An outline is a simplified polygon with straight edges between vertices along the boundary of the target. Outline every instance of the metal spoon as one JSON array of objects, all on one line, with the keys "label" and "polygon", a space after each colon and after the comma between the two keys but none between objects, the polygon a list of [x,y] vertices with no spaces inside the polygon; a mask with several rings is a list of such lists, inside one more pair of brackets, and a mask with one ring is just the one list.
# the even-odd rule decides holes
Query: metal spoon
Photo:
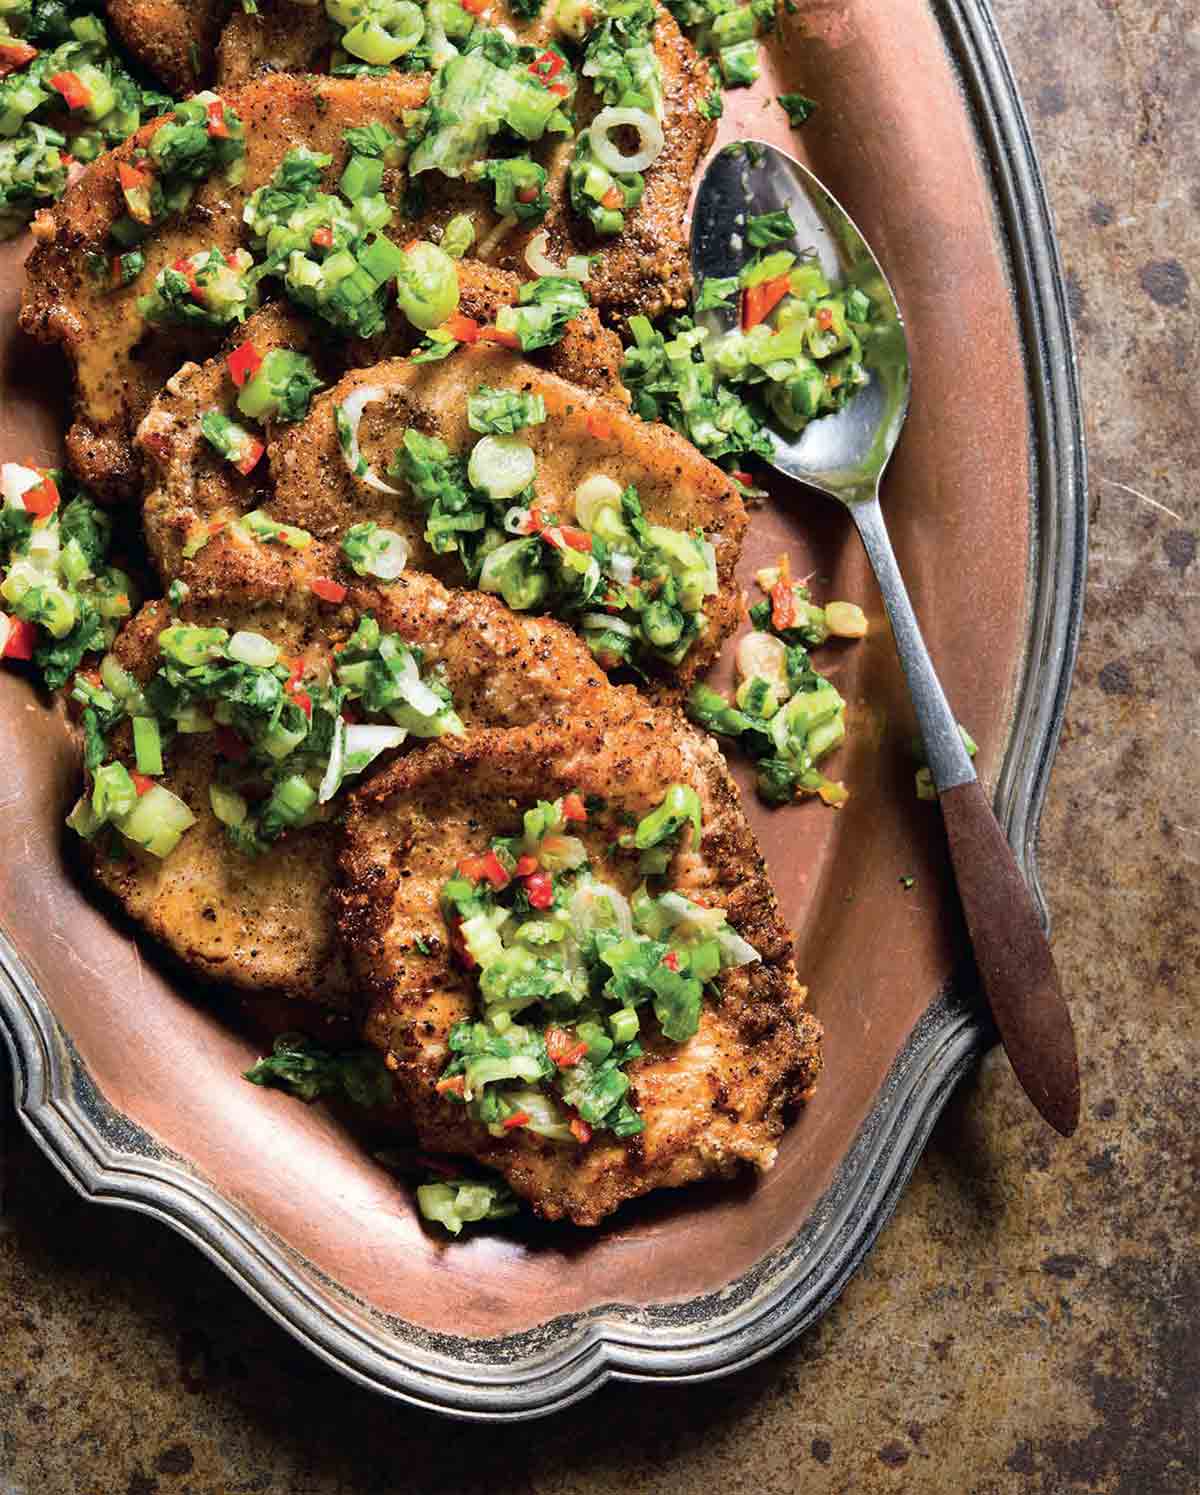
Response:
[{"label": "metal spoon", "polygon": [[[882,592],[941,803],[952,863],[983,987],[1015,1074],[1040,1114],[1061,1134],[1070,1136],[1078,1124],[1080,1092],[1074,1031],[1051,952],[1035,907],[1010,848],[981,787],[925,645],[886,530],[877,496],[882,476],[898,440],[909,406],[910,378],[907,343],[899,307],[879,263],[852,220],[814,174],[772,145],[751,141],[714,157],[701,182],[693,216],[691,255],[695,279],[736,276],[751,252],[743,240],[745,218],[787,208],[797,228],[797,243],[813,250],[831,284],[861,288],[873,301],[871,336],[864,345],[871,380],[840,412],[813,421],[795,438],[773,433],[775,468],[845,504],[856,524]],[[731,313],[707,313],[717,331]]]}]

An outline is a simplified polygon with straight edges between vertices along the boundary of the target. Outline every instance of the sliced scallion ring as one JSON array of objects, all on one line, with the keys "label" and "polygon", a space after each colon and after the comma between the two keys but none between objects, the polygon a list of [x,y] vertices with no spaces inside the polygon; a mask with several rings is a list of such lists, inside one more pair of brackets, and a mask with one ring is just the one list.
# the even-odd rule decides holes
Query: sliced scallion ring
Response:
[{"label": "sliced scallion ring", "polygon": [[586,256],[571,256],[564,267],[548,258],[549,238],[547,232],[542,230],[531,238],[525,250],[525,262],[537,277],[569,277],[585,282],[590,274],[590,262]]},{"label": "sliced scallion ring", "polygon": [[235,661],[257,668],[269,668],[277,662],[279,655],[278,647],[264,636],[252,631],[240,630],[233,635],[226,646],[226,652]]},{"label": "sliced scallion ring", "polygon": [[600,629],[633,638],[636,634],[636,629],[620,617],[599,613],[586,613],[581,616],[580,621],[581,626],[586,629]]},{"label": "sliced scallion ring", "polygon": [[761,955],[751,944],[726,925],[717,931],[716,938],[721,948],[722,966],[736,967],[761,961]]},{"label": "sliced scallion ring", "polygon": [[364,385],[357,388],[341,403],[335,407],[335,421],[339,443],[347,469],[369,487],[384,493],[400,496],[400,490],[389,485],[373,471],[361,453],[358,434],[364,410],[367,405],[385,398],[386,392],[380,386]]},{"label": "sliced scallion ring", "polygon": [[342,781],[346,734],[347,730],[344,720],[339,717],[335,722],[332,742],[327,766],[318,790],[318,803],[325,804],[337,793]]},{"label": "sliced scallion ring", "polygon": [[533,451],[527,444],[512,436],[486,435],[472,449],[468,464],[468,478],[473,486],[485,492],[495,501],[513,498],[532,482],[536,469],[536,461]]},{"label": "sliced scallion ring", "polygon": [[[598,113],[588,131],[592,152],[599,163],[612,173],[635,173],[643,171],[655,161],[664,148],[665,138],[659,121],[651,114],[641,109],[614,107],[607,107]],[[623,126],[630,126],[638,132],[641,144],[640,149],[627,157],[611,141],[610,132]]]}]

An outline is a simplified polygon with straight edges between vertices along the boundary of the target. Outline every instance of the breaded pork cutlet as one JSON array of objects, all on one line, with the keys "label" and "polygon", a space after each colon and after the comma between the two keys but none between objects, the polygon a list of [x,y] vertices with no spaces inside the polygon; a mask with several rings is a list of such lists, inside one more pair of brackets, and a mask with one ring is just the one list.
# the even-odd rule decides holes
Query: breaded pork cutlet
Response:
[{"label": "breaded pork cutlet", "polygon": [[[278,347],[309,355],[325,383],[334,384],[348,366],[367,364],[409,347],[418,336],[395,306],[391,309],[389,329],[370,342],[327,340],[310,317],[283,302],[275,302],[253,314],[228,340],[227,348],[201,364],[187,362],[167,383],[151,404],[135,435],[145,477],[143,520],[148,549],[164,583],[178,574],[183,545],[205,525],[220,524],[251,509],[273,504],[269,461],[263,461],[246,477],[220,455],[202,435],[201,418],[213,409],[236,421],[242,420],[236,409],[237,392],[225,363],[228,351],[249,341],[261,356]],[[620,345],[614,334],[602,328],[593,310],[570,321],[561,341],[535,355],[538,362],[571,381],[628,400],[619,380]],[[494,322],[499,307],[515,303],[519,284],[516,277],[472,260],[459,263],[460,312],[482,323]]]},{"label": "breaded pork cutlet", "polygon": [[[599,237],[568,205],[566,175],[575,147],[574,140],[551,136],[528,152],[548,171],[551,207],[543,221],[517,226],[495,243],[488,255],[491,264],[528,276],[525,253],[531,239],[542,230],[548,235],[548,258],[559,265],[578,253],[595,256],[587,291],[607,323],[621,328],[631,314],[640,313],[652,317],[687,306],[691,288],[686,217],[695,173],[713,138],[715,127],[701,108],[713,88],[709,67],[663,5],[659,4],[652,42],[662,75],[664,151],[644,173],[645,193],[618,235]],[[217,70],[218,87],[237,86],[266,70],[318,70],[326,66],[335,33],[320,7],[298,6],[294,0],[275,0],[260,4],[258,15],[235,11],[223,31]],[[466,207],[477,216],[477,244],[486,243],[498,220],[477,196],[473,206],[435,172],[415,180],[436,183],[416,231],[429,232]],[[532,20],[519,18],[498,3],[492,6],[488,24],[505,24],[524,44],[541,45],[558,38],[550,3]],[[603,105],[586,79],[582,78],[575,108],[578,129],[588,125]]]},{"label": "breaded pork cutlet", "polygon": [[[589,719],[614,693],[574,635],[557,623],[517,617],[489,596],[450,592],[429,576],[405,574],[389,585],[363,586],[349,573],[340,573],[349,590],[339,605],[320,600],[311,583],[338,577],[337,558],[316,545],[301,553],[251,539],[234,528],[223,531],[180,571],[188,596],[175,610],[162,601],[147,604],[120,634],[112,652],[143,686],[161,664],[159,634],[173,622],[261,633],[314,680],[328,670],[335,645],[343,644],[363,615],[372,614],[381,630],[423,650],[423,670],[439,670],[469,737],[482,728],[522,726],[566,710]],[[201,976],[246,990],[278,992],[290,998],[346,1009],[356,988],[336,943],[328,895],[333,875],[332,821],[341,800],[326,806],[331,818],[289,832],[256,856],[235,848],[210,806],[209,789],[232,752],[229,734],[201,731],[177,734],[165,749],[165,772],[160,781],[188,804],[197,820],[164,860],[122,842],[123,857],[112,859],[99,845],[88,854],[93,877],[141,924]],[[129,754],[128,726],[113,741],[120,757]]]},{"label": "breaded pork cutlet", "polygon": [[[317,72],[325,71],[341,30],[329,19],[323,4],[305,5],[293,0],[258,0],[254,13],[235,7],[222,28],[215,56],[215,82],[218,87],[236,86],[261,74],[274,71]],[[516,16],[501,0],[494,0],[488,7],[487,24],[507,26],[523,44],[537,45],[554,35],[553,4],[547,2],[533,19]]]},{"label": "breaded pork cutlet", "polygon": [[[551,137],[529,152],[549,172],[552,206],[544,222],[516,228],[497,243],[489,259],[498,266],[526,275],[525,251],[531,238],[542,229],[548,234],[550,259],[562,265],[573,253],[596,256],[589,289],[594,304],[611,325],[621,326],[634,312],[654,316],[686,307],[691,287],[687,245],[686,215],[695,173],[716,129],[701,107],[713,88],[709,67],[663,5],[658,5],[653,41],[662,77],[664,151],[645,173],[645,194],[616,237],[598,237],[567,204],[566,175],[575,142]],[[261,0],[255,14],[235,6],[222,26],[215,69],[205,60],[201,75],[221,88],[236,88],[268,72],[325,71],[338,33],[320,4],[306,5],[293,0]],[[419,234],[432,230],[463,209],[476,212],[478,242],[484,243],[498,222],[479,193],[466,193],[435,173],[423,180],[436,182],[425,215],[411,227]],[[547,4],[533,20],[516,16],[499,2],[490,7],[489,25],[505,24],[521,43],[537,46],[555,38],[554,6]],[[578,127],[587,126],[603,105],[584,78],[576,104]],[[194,29],[211,38],[211,5],[201,5]],[[182,10],[159,0],[146,0],[145,9]],[[203,59],[211,58],[211,43],[196,38]],[[126,11],[136,11],[141,0],[125,0]]]},{"label": "breaded pork cutlet", "polygon": [[[595,256],[586,289],[605,322],[623,331],[630,315],[641,314],[653,319],[669,311],[683,311],[689,304],[692,286],[689,252],[688,210],[696,173],[713,140],[716,126],[701,109],[713,87],[708,65],[663,5],[657,4],[653,42],[662,77],[664,148],[644,174],[645,190],[637,208],[626,215],[626,227],[614,237],[599,236],[569,206],[566,177],[574,144],[559,140],[543,163],[547,167],[552,207],[543,224],[526,226],[505,240],[495,262],[511,268],[520,267],[528,242],[541,227],[548,234],[548,258],[560,264],[575,253]],[[590,123],[603,105],[590,88],[581,88],[577,101],[577,126],[581,130]]]},{"label": "breaded pork cutlet", "polygon": [[[334,157],[324,179],[332,188],[348,157],[344,131],[376,121],[399,129],[402,112],[425,101],[428,80],[394,75],[356,80],[276,77],[247,85],[226,98],[246,124],[247,149],[244,178],[236,189],[215,178],[201,185],[187,213],[168,220],[143,243],[147,266],[131,285],[123,288],[100,282],[87,268],[88,254],[109,254],[108,229],[126,211],[117,172],[136,147],[144,146],[158,125],[147,126],[133,141],[97,161],[54,210],[39,219],[39,241],[27,262],[21,327],[43,341],[61,343],[75,371],[75,418],[67,438],[68,459],[81,480],[101,497],[128,497],[137,490],[142,470],[131,438],[153,399],[184,362],[212,356],[222,341],[222,333],[193,323],[178,328],[147,324],[136,304],[159,270],[197,251],[215,247],[228,254],[245,240],[242,210],[247,194],[270,178],[287,150],[298,144]],[[616,379],[621,356],[620,344],[590,310],[577,318],[563,344],[547,353],[549,366],[591,387],[605,387]],[[514,274],[468,260],[459,264],[463,314],[484,320],[515,299],[520,283]],[[338,338],[322,328],[327,358],[352,367],[410,349],[419,339],[398,308],[390,306],[388,331],[368,344]],[[389,170],[382,185],[399,215],[387,232],[400,243],[419,235],[429,224],[401,217],[401,176]],[[459,208],[480,203],[480,189],[446,181],[438,199]]]},{"label": "breaded pork cutlet", "polygon": [[107,0],[107,19],[126,51],[181,98],[205,86],[210,79],[218,41],[230,10],[232,0]]},{"label": "breaded pork cutlet", "polygon": [[708,666],[738,622],[739,598],[734,573],[748,519],[735,483],[671,428],[642,421],[614,399],[583,390],[516,357],[507,350],[476,343],[433,365],[394,360],[348,375],[334,389],[315,397],[307,420],[278,430],[268,450],[275,486],[271,515],[331,541],[354,523],[368,518],[401,532],[412,546],[412,563],[458,585],[464,580],[455,554],[435,555],[423,539],[425,518],[400,477],[387,477],[391,493],[369,485],[351,472],[340,447],[335,411],[355,396],[372,390],[358,433],[361,453],[376,475],[386,473],[407,429],[442,438],[452,452],[463,453],[478,439],[468,426],[468,398],[482,386],[541,396],[547,419],[520,432],[535,454],[534,504],[546,519],[572,522],[575,491],[584,479],[603,474],[622,488],[635,486],[648,521],[687,533],[701,529],[715,548],[718,591],[703,603],[708,628],[669,677],[685,683]]},{"label": "breaded pork cutlet", "polygon": [[[241,214],[248,194],[269,180],[288,149],[301,144],[334,157],[325,179],[332,186],[346,164],[349,148],[343,139],[345,130],[375,122],[398,129],[402,112],[425,101],[428,80],[396,74],[381,78],[352,79],[275,77],[228,95],[226,102],[243,120],[246,141],[245,170],[239,186],[231,187],[219,173],[201,184],[184,214],[169,218],[142,243],[146,267],[131,285],[115,288],[89,271],[88,256],[112,254],[109,230],[126,209],[117,173],[165,122],[151,122],[118,149],[97,159],[56,206],[37,219],[35,247],[27,261],[20,319],[22,329],[42,341],[61,343],[74,371],[75,418],[67,436],[67,456],[73,470],[90,489],[105,497],[128,497],[137,491],[140,471],[131,436],[153,398],[188,357],[206,357],[218,348],[222,334],[198,326],[164,329],[148,325],[136,306],[159,270],[199,250],[215,247],[227,254],[242,245],[246,233]],[[399,176],[385,176],[384,192],[399,198]]]},{"label": "breaded pork cutlet", "polygon": [[[353,794],[343,826],[337,904],[339,926],[368,1007],[366,1036],[385,1053],[424,1147],[474,1158],[499,1172],[540,1215],[592,1226],[627,1200],[660,1188],[772,1165],[788,1112],[810,1093],[820,1069],[820,1025],[807,1013],[793,963],[792,938],[779,913],[765,867],[718,748],[679,716],[635,701],[623,716],[479,736],[468,744],[439,743],[396,763]],[[552,1141],[522,1125],[488,1128],[438,1083],[452,1054],[450,1030],[479,1014],[476,978],[465,969],[440,901],[442,886],[496,837],[521,836],[522,810],[576,792],[591,808],[585,824],[569,827],[583,841],[594,875],[630,898],[640,878],[636,855],[614,849],[630,823],[653,811],[670,784],[692,787],[700,798],[702,840],[676,852],[664,878],[669,888],[726,915],[731,928],[762,957],[721,974],[716,999],[704,999],[695,1035],[679,1043],[666,1039],[644,1006],[639,1038],[645,1054],[629,1064],[630,1098],[646,1129],[625,1139],[597,1130],[588,1141]]]}]

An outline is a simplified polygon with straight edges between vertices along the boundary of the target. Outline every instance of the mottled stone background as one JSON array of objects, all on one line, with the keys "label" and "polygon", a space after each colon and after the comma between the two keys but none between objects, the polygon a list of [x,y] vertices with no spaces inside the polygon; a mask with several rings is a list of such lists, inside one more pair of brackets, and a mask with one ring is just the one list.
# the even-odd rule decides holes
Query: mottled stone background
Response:
[{"label": "mottled stone background", "polygon": [[1200,1489],[1200,1254],[1198,1248],[1197,872],[1200,867],[1197,502],[1200,437],[1196,312],[1200,303],[1200,62],[1193,4],[1164,0],[998,0],[999,17],[1030,110],[1062,236],[1085,384],[1091,463],[1092,564],[1082,653],[1041,837],[1041,866],[1085,1057],[1085,1123],[1074,1143],[1054,1143],[1020,1099],[1003,1058],[994,1054],[951,1107],[881,1243],[828,1319],[785,1352],[731,1381],[673,1392],[614,1387],[551,1422],[491,1430],[451,1426],[360,1393],[299,1349],[180,1239],[150,1221],[83,1205],[27,1140],[5,1102],[0,1254],[0,1495],[237,1495],[362,1495],[370,1491],[561,1495],[609,1491],[920,1492],[924,1495],[1195,1495]]}]

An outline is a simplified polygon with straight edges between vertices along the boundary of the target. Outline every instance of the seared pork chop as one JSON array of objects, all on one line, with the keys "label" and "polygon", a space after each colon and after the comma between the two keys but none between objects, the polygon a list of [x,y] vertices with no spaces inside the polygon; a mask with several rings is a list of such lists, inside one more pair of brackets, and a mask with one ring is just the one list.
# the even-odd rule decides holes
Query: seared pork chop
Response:
[{"label": "seared pork chop", "polygon": [[[164,582],[179,574],[182,547],[202,524],[220,523],[258,506],[273,507],[269,462],[263,462],[247,477],[218,455],[202,435],[200,422],[206,411],[216,409],[237,422],[236,391],[228,372],[224,351],[201,364],[186,362],[155,398],[137,431],[136,445],[144,460],[145,484],[143,516],[147,545]],[[349,366],[358,366],[410,347],[418,336],[397,308],[392,309],[388,330],[369,343],[324,339],[312,320],[286,302],[276,302],[256,312],[230,338],[229,347],[250,341],[262,356],[274,348],[289,348],[314,358],[320,377],[333,384]],[[569,322],[563,340],[538,354],[538,360],[567,380],[628,400],[619,380],[620,345],[614,334],[602,328],[593,310]],[[459,264],[460,311],[481,323],[494,323],[498,307],[515,303],[519,286],[516,277],[472,260]]]},{"label": "seared pork chop", "polygon": [[[530,152],[549,172],[552,207],[543,223],[517,227],[496,242],[488,257],[497,266],[526,275],[525,251],[531,238],[543,228],[549,236],[550,258],[561,265],[573,253],[597,256],[588,292],[606,320],[618,327],[638,311],[651,317],[686,306],[691,284],[687,247],[686,214],[696,170],[713,137],[714,126],[700,110],[712,87],[709,65],[660,4],[653,39],[663,81],[664,152],[645,173],[645,197],[629,215],[625,230],[614,238],[596,236],[567,204],[566,173],[574,148],[573,141],[549,137]],[[307,5],[291,0],[260,0],[257,13],[248,14],[235,5],[222,28],[215,72],[217,87],[236,88],[267,72],[317,72],[326,70],[337,33],[321,4]],[[436,183],[414,232],[429,232],[460,211],[471,211],[477,220],[477,242],[484,245],[499,222],[482,194],[434,174],[417,180]],[[505,23],[522,44],[539,45],[555,37],[554,6],[548,3],[534,20],[522,20],[497,3],[489,17],[490,24]],[[587,125],[602,105],[584,79],[574,109],[580,129]],[[210,77],[211,45],[203,44],[203,78]],[[195,29],[209,35],[213,27],[198,16]],[[136,10],[139,0],[126,0],[126,8]],[[157,10],[163,0],[149,0]]]},{"label": "seared pork chop", "polygon": [[[481,728],[524,725],[567,709],[588,718],[614,694],[576,637],[557,623],[516,617],[491,597],[448,591],[431,577],[406,574],[387,586],[361,586],[346,572],[349,594],[340,606],[321,601],[311,588],[315,579],[337,577],[337,559],[318,545],[299,553],[225,530],[181,569],[189,594],[174,613],[164,601],[149,603],[124,629],[113,648],[117,660],[143,684],[160,664],[158,635],[171,621],[260,632],[288,656],[318,671],[365,613],[424,652],[424,668],[440,666],[468,735]],[[328,820],[287,834],[256,857],[234,848],[212,811],[208,791],[227,746],[216,732],[178,734],[166,749],[163,784],[186,801],[198,820],[163,860],[130,846],[118,861],[97,850],[89,855],[93,876],[121,902],[131,916],[202,976],[244,989],[276,991],[292,998],[345,1009],[356,987],[336,944],[328,895],[333,873],[332,825]],[[118,736],[114,744],[123,757],[129,743]]]},{"label": "seared pork chop", "polygon": [[[626,698],[609,718],[485,734],[465,744],[439,743],[394,764],[352,795],[343,828],[336,907],[347,951],[369,1007],[365,1035],[385,1053],[424,1147],[469,1156],[496,1170],[543,1216],[592,1226],[626,1200],[653,1190],[734,1173],[742,1164],[771,1167],[789,1110],[810,1094],[820,1069],[820,1025],[807,1013],[793,963],[792,944],[739,798],[716,745],[677,715]],[[613,849],[626,826],[655,808],[670,784],[689,785],[700,797],[704,829],[699,845],[675,852],[665,880],[674,891],[727,913],[728,923],[762,958],[721,975],[718,999],[704,1001],[697,1033],[681,1043],[668,1041],[642,1008],[644,1057],[632,1060],[630,1097],[646,1129],[624,1141],[599,1130],[584,1144],[552,1142],[520,1125],[498,1137],[436,1086],[451,1055],[448,1039],[453,1026],[478,1015],[476,983],[454,954],[439,898],[464,857],[479,855],[494,836],[521,835],[522,813],[535,798],[548,800],[576,791],[594,806],[585,825],[570,827],[583,840],[594,874],[629,897],[639,879],[634,858]]]},{"label": "seared pork chop", "polygon": [[454,582],[462,582],[462,570],[454,553],[435,555],[423,539],[425,519],[400,478],[385,479],[396,491],[384,492],[352,474],[339,446],[335,410],[357,392],[376,391],[363,414],[358,436],[362,455],[377,476],[385,473],[408,428],[441,437],[453,452],[464,452],[476,439],[468,427],[467,398],[481,386],[539,394],[545,401],[547,421],[523,430],[520,436],[535,452],[534,502],[543,516],[572,521],[572,496],[583,478],[602,473],[622,487],[636,486],[648,521],[680,531],[703,530],[716,552],[718,593],[704,600],[708,631],[696,641],[672,677],[685,682],[707,667],[736,625],[740,606],[734,573],[747,520],[735,483],[683,438],[663,425],[646,423],[612,399],[585,391],[500,349],[476,343],[433,365],[394,360],[349,375],[332,390],[316,397],[305,422],[276,431],[269,452],[275,487],[272,516],[333,540],[358,520],[373,519],[404,534],[412,547],[412,563]]},{"label": "seared pork chop", "polygon": [[[145,269],[131,285],[116,289],[89,271],[88,254],[110,254],[109,229],[126,212],[117,172],[164,122],[151,122],[118,149],[99,158],[68,191],[60,203],[37,219],[35,248],[27,260],[20,321],[24,330],[42,341],[62,343],[75,378],[75,419],[67,437],[68,460],[82,481],[99,496],[126,497],[137,491],[140,471],[131,436],[155,395],[188,357],[207,357],[220,343],[222,334],[197,327],[162,329],[146,324],[136,304],[159,270],[200,249],[215,247],[228,254],[241,245],[244,235],[242,212],[247,195],[270,179],[285,153],[297,143],[334,156],[325,180],[335,184],[348,156],[344,130],[374,122],[399,129],[401,113],[424,102],[428,80],[396,74],[385,78],[341,79],[274,77],[230,94],[226,101],[242,118],[246,135],[245,171],[240,185],[231,188],[219,174],[200,185],[186,213],[169,219],[144,241]],[[399,175],[385,176],[384,191],[398,198]]]}]

